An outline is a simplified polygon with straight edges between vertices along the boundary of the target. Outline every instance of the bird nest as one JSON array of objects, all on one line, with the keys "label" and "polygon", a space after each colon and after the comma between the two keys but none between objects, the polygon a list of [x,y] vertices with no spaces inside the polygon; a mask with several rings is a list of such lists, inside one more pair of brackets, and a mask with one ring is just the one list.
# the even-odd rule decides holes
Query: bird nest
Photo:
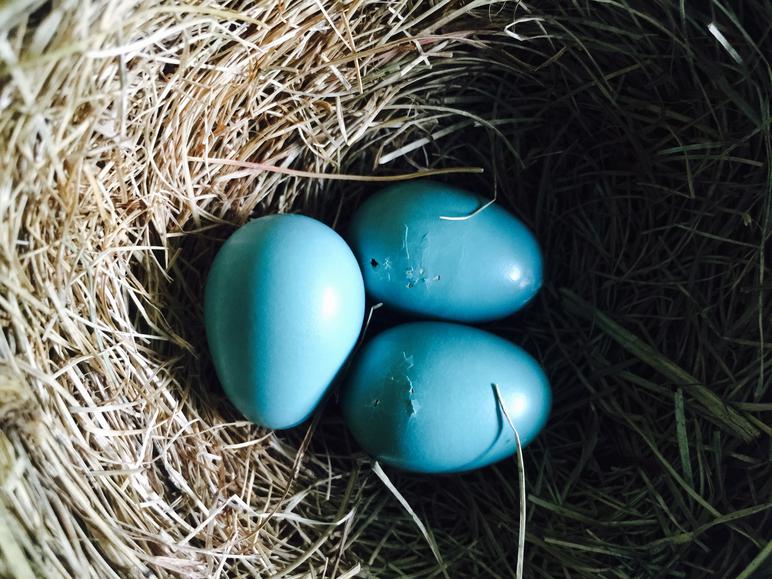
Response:
[{"label": "bird nest", "polygon": [[[764,2],[588,2],[311,0],[207,2],[17,0],[0,5],[0,491],[0,574],[16,577],[435,577],[508,577],[517,574],[520,515],[525,510],[524,572],[533,577],[751,576],[762,571],[770,552],[769,389],[772,363],[769,241],[772,199],[769,6]],[[494,197],[534,229],[545,253],[545,287],[530,308],[488,328],[523,346],[545,366],[554,388],[554,410],[545,432],[525,452],[525,505],[513,460],[464,475],[433,477],[379,471],[347,436],[334,398],[313,424],[283,432],[266,431],[243,420],[216,383],[203,336],[202,287],[214,254],[230,233],[255,215],[299,211],[343,230],[352,211],[381,181],[428,176]],[[373,322],[389,322],[383,307],[373,312]]]}]

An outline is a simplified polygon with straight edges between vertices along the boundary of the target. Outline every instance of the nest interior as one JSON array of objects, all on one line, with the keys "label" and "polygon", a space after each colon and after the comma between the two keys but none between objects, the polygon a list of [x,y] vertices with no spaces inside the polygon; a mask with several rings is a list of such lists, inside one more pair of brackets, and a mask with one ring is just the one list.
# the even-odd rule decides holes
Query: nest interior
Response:
[{"label": "nest interior", "polygon": [[[274,212],[303,212],[340,229],[380,177],[452,170],[434,178],[494,196],[534,230],[546,253],[546,285],[529,309],[488,328],[522,345],[543,363],[554,387],[554,411],[546,431],[524,452],[527,500],[524,570],[532,577],[761,577],[772,549],[769,537],[772,484],[768,391],[771,373],[769,243],[772,198],[771,11],[765,1],[690,3],[666,0],[581,2],[314,0],[202,2],[19,0],[0,5],[0,454],[1,574],[16,576],[508,577],[516,574],[519,508],[516,469],[511,461],[465,475],[434,477],[387,473],[437,544],[438,559],[412,519],[349,438],[332,400],[313,431],[266,432],[242,420],[216,384],[203,337],[202,289],[214,253],[232,231],[252,217]],[[389,323],[388,312],[374,311],[374,325]]]}]

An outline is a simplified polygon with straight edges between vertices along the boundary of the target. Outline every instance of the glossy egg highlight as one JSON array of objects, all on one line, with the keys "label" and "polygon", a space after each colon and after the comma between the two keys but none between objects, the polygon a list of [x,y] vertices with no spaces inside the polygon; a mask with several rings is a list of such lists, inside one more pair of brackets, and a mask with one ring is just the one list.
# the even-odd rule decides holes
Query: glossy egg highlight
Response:
[{"label": "glossy egg highlight", "polygon": [[310,416],[341,369],[358,339],[364,315],[364,287],[359,267],[349,247],[337,233],[319,221],[301,215],[270,215],[251,221],[239,229],[227,240],[218,253],[208,276],[205,293],[205,322],[207,339],[217,375],[229,399],[251,421],[272,429],[290,428],[303,422]]},{"label": "glossy egg highlight", "polygon": [[534,439],[546,423],[551,405],[551,391],[547,377],[538,363],[523,349],[495,335],[473,327],[442,322],[413,322],[386,330],[367,343],[356,356],[342,393],[341,404],[346,423],[353,436],[366,452],[380,461],[403,470],[426,473],[447,473],[471,470],[491,464],[513,455],[516,449],[515,436],[502,411],[493,386],[497,383],[504,404],[524,447]]},{"label": "glossy egg highlight", "polygon": [[353,216],[347,238],[361,266],[367,292],[376,300],[407,313],[431,318],[465,322],[483,322],[508,316],[523,307],[541,288],[543,265],[541,251],[533,234],[522,222],[495,202],[473,215],[487,203],[486,199],[458,188],[427,180],[396,184],[375,194],[365,201]]}]

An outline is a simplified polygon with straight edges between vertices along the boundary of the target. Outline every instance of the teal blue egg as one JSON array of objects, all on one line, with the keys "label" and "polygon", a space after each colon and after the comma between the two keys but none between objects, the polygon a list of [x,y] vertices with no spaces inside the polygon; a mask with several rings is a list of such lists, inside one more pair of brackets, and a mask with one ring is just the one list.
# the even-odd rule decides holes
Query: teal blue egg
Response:
[{"label": "teal blue egg", "polygon": [[386,330],[367,343],[356,356],[342,394],[341,403],[346,423],[353,436],[365,451],[380,461],[403,470],[426,473],[446,473],[466,471],[491,464],[513,455],[516,449],[515,437],[495,393],[494,384],[498,385],[503,405],[517,430],[524,447],[536,437],[547,421],[551,404],[551,390],[547,377],[536,360],[520,347],[491,333],[472,327],[442,322],[413,322]]},{"label": "teal blue egg", "polygon": [[347,238],[362,268],[366,289],[373,299],[407,313],[430,318],[464,322],[483,322],[508,316],[523,307],[541,288],[543,267],[541,251],[533,233],[519,220],[495,202],[473,216],[488,201],[479,196],[452,186],[425,180],[393,185],[367,199],[353,216]]},{"label": "teal blue egg", "polygon": [[319,221],[301,215],[270,215],[249,222],[234,233],[218,252],[208,276],[205,293],[205,324],[208,343],[216,372],[227,396],[246,417],[259,425],[274,429],[290,428],[303,422],[310,416],[338,374],[358,339],[364,315],[364,285],[358,265],[349,247],[337,233]]}]

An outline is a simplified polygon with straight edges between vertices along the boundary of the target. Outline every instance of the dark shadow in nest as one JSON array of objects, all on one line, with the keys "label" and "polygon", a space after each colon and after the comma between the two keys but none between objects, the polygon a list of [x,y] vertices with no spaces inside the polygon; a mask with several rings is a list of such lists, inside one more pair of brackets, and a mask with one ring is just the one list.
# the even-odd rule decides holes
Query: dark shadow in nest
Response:
[{"label": "dark shadow in nest", "polygon": [[[145,306],[148,318],[134,306],[133,317],[136,329],[144,333],[156,333],[164,336],[163,340],[153,342],[153,346],[159,358],[175,360],[173,370],[182,390],[177,395],[188,399],[202,416],[207,416],[215,406],[223,411],[226,419],[241,420],[238,414],[226,404],[220,404],[225,395],[217,380],[208,354],[203,317],[203,300],[206,276],[217,250],[234,230],[234,226],[223,224],[206,227],[189,232],[178,233],[169,239],[164,250],[153,250],[154,259],[135,266],[135,271],[140,272],[143,278],[151,277],[157,281],[152,287],[147,288],[149,295]],[[151,231],[151,243],[159,247],[162,243],[158,233]],[[152,269],[152,277],[147,271]]]},{"label": "dark shadow in nest", "polygon": [[[547,269],[543,291],[523,312],[485,327],[525,347],[546,367],[555,394],[552,417],[543,434],[525,451],[529,499],[527,562],[550,576],[559,568],[621,570],[634,576],[652,576],[670,570],[689,573],[701,568],[742,569],[758,547],[763,514],[734,524],[732,534],[719,527],[676,546],[667,537],[712,521],[711,510],[726,512],[757,504],[766,485],[760,476],[765,448],[760,439],[746,444],[733,430],[716,426],[715,420],[682,384],[692,465],[684,465],[675,425],[678,387],[648,361],[625,348],[590,318],[601,312],[658,352],[658,360],[671,360],[728,401],[755,400],[758,351],[744,335],[758,336],[759,292],[756,261],[763,242],[765,172],[752,160],[764,154],[753,125],[740,109],[725,109],[717,131],[710,126],[711,105],[701,91],[712,91],[711,101],[726,99],[707,69],[696,70],[684,60],[635,61],[643,55],[607,55],[599,37],[594,62],[608,72],[631,68],[609,81],[599,79],[576,52],[563,54],[562,61],[521,77],[506,69],[492,83],[489,70],[471,71],[440,95],[426,95],[426,104],[442,105],[445,98],[478,103],[475,113],[487,119],[521,119],[490,130],[477,126],[422,148],[419,162],[438,167],[478,165],[486,169],[482,176],[445,176],[442,180],[486,195],[497,191],[499,202],[529,225],[543,245]],[[435,478],[388,471],[393,481],[447,549],[475,542],[480,558],[452,562],[457,576],[488,576],[485,564],[509,576],[516,563],[518,497],[514,463],[507,461],[473,473]],[[356,445],[347,440],[340,415],[333,409],[314,443],[321,452],[339,456],[342,470]],[[383,545],[382,562],[419,550],[430,562],[432,553],[415,545],[415,536],[396,531]],[[727,536],[738,542],[755,537],[738,562],[706,555]],[[706,508],[680,487],[669,465],[688,471],[712,506]],[[734,153],[684,155],[682,144],[711,142],[722,131],[723,144]],[[413,525],[394,500],[367,512],[402,521],[397,529]],[[560,295],[566,287],[587,302],[585,316],[569,310]],[[713,443],[714,465],[697,467],[695,453]],[[388,310],[377,310],[373,332],[390,324]],[[743,466],[722,453],[740,451],[754,467]],[[589,557],[581,545],[593,548],[588,531],[602,548]],[[507,61],[501,54],[480,55],[483,62]],[[403,161],[388,167],[416,168]],[[555,547],[562,542],[578,544],[577,548]],[[348,184],[332,184],[331,191],[343,190]],[[375,482],[371,492],[383,492]]]}]

